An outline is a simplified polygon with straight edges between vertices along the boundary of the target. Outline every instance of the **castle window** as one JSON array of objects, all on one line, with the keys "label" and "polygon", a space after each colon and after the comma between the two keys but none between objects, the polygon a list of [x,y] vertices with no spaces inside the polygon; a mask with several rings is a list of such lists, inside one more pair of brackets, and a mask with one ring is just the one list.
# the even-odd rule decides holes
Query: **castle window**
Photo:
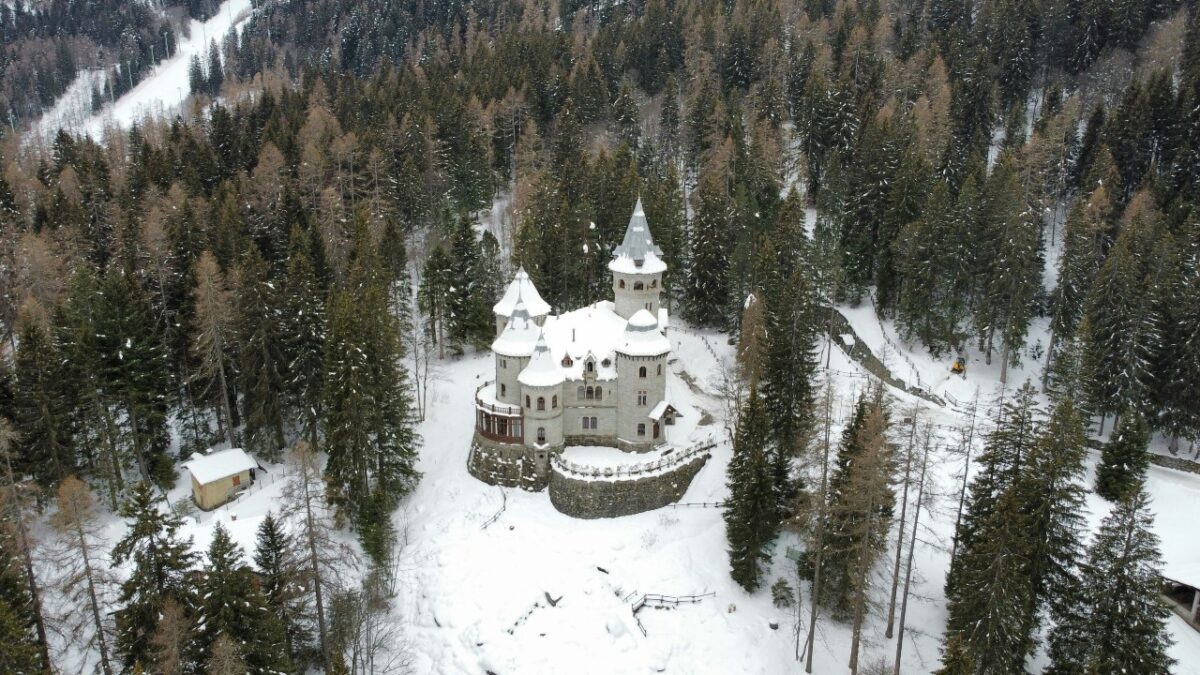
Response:
[{"label": "castle window", "polygon": [[589,373],[593,373],[595,370],[595,365],[594,361],[589,359],[586,363],[586,371]]},{"label": "castle window", "polygon": [[660,435],[660,427],[658,422],[653,422],[653,438],[658,439]]},{"label": "castle window", "polygon": [[513,419],[510,424],[510,429],[512,437],[522,437],[522,423],[520,419]]},{"label": "castle window", "polygon": [[657,367],[657,375],[661,376],[662,374],[662,364],[658,364]]},{"label": "castle window", "polygon": [[607,367],[611,366],[611,359],[605,358],[602,362],[602,366]]},{"label": "castle window", "polygon": [[503,370],[507,368],[507,363],[506,359],[502,358],[500,360],[500,366]]},{"label": "castle window", "polygon": [[623,290],[626,286],[626,282],[622,279],[623,280],[619,280],[618,287]]},{"label": "castle window", "polygon": [[586,400],[593,400],[595,396],[594,395],[594,388],[590,386],[586,388]]},{"label": "castle window", "polygon": [[597,401],[602,400],[602,389],[599,385],[595,389],[595,398]]},{"label": "castle window", "polygon": [[558,405],[558,398],[555,394],[552,398],[552,409],[557,409]]},{"label": "castle window", "polygon": [[538,427],[536,435],[537,441],[538,443],[543,444],[546,442],[546,432],[544,427]]},{"label": "castle window", "polygon": [[658,287],[657,279],[653,279],[650,284],[650,288],[653,289]]},{"label": "castle window", "polygon": [[646,378],[647,376],[647,367],[643,366],[639,368],[639,377],[642,378]]},{"label": "castle window", "polygon": [[646,390],[640,390],[637,394],[637,405],[642,406],[647,405],[648,396]]},{"label": "castle window", "polygon": [[646,425],[643,423],[639,423],[637,426],[637,435],[640,437],[644,437],[646,434]]},{"label": "castle window", "polygon": [[590,417],[581,417],[582,429],[586,430],[590,429]]},{"label": "castle window", "polygon": [[639,281],[634,283],[634,290],[644,290],[644,283]]},{"label": "castle window", "polygon": [[542,411],[546,410],[545,403],[545,397],[537,397],[537,410]]},{"label": "castle window", "polygon": [[525,400],[525,407],[527,408],[531,406],[530,397],[529,395],[526,395]]},{"label": "castle window", "polygon": [[500,393],[503,397],[506,393],[506,386],[503,382],[500,385]]},{"label": "castle window", "polygon": [[565,355],[563,359],[562,358],[562,363],[563,367],[570,367],[573,365],[573,361],[569,355]]},{"label": "castle window", "polygon": [[583,386],[579,386],[577,390],[577,400],[584,400],[585,396],[585,389]]}]

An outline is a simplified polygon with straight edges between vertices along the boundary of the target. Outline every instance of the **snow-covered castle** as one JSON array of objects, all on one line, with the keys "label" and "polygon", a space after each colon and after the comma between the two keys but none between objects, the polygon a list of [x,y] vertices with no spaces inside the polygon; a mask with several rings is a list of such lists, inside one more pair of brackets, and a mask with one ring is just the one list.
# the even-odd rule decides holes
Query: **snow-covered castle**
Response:
[{"label": "snow-covered castle", "polygon": [[639,198],[622,241],[608,266],[612,276],[613,301],[606,300],[554,316],[523,268],[519,270],[495,309],[497,336],[492,345],[496,378],[478,389],[475,402],[476,419],[475,442],[469,466],[473,474],[488,482],[539,488],[547,483],[552,458],[568,446],[608,446],[629,453],[646,453],[665,445],[678,412],[667,398],[667,374],[671,343],[663,332],[668,324],[668,312],[662,305],[662,277],[667,268],[661,249],[655,245]]}]

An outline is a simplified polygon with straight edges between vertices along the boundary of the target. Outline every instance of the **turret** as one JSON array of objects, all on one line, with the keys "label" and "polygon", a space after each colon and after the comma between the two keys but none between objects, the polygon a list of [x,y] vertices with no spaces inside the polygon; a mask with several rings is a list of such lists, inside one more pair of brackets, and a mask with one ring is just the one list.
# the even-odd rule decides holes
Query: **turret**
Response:
[{"label": "turret", "polygon": [[671,348],[670,341],[663,334],[656,317],[647,310],[643,309],[636,312],[629,320],[624,332],[622,343],[616,349],[616,356],[618,391],[617,412],[617,439],[619,447],[627,450],[644,451],[664,441],[663,432],[658,422],[650,418],[650,414],[658,404],[666,398],[665,375],[667,358]]},{"label": "turret", "polygon": [[527,366],[521,372],[517,380],[522,386],[525,423],[524,430],[526,447],[561,447],[563,443],[562,410],[565,403],[562,388],[565,377],[552,355],[543,334],[539,334],[534,350]]},{"label": "turret", "polygon": [[500,301],[495,304],[493,308],[496,324],[496,331],[497,337],[502,333],[519,299],[523,300],[529,316],[538,326],[543,325],[545,318],[550,313],[550,306],[542,298],[524,268],[520,267],[505,291]]},{"label": "turret", "polygon": [[668,267],[662,259],[662,250],[654,243],[639,196],[622,242],[615,250],[609,268],[612,273],[615,311],[621,318],[629,319],[640,310],[646,310],[657,318],[661,304],[662,276]]},{"label": "turret", "polygon": [[492,344],[496,370],[496,397],[501,402],[513,405],[521,405],[521,387],[517,377],[526,367],[533,353],[540,335],[540,330],[530,316],[522,297],[518,293],[518,298],[503,330]]}]

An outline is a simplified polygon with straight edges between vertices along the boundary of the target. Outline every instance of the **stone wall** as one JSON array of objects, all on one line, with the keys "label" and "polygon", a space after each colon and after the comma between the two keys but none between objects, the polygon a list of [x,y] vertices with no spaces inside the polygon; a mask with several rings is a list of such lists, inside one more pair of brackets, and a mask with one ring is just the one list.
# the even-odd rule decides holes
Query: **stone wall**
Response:
[{"label": "stone wall", "polygon": [[548,479],[548,472],[544,470],[539,471],[536,461],[529,457],[529,450],[520,445],[497,443],[476,434],[469,453],[467,467],[469,473],[474,477],[488,484],[509,487],[517,487],[532,491],[540,491],[546,487]]},{"label": "stone wall", "polygon": [[557,510],[569,516],[584,519],[609,518],[631,515],[663,507],[680,500],[695,476],[708,460],[709,456],[706,452],[666,473],[635,479],[609,480],[589,480],[571,477],[554,468],[550,471],[549,492],[551,501]]}]

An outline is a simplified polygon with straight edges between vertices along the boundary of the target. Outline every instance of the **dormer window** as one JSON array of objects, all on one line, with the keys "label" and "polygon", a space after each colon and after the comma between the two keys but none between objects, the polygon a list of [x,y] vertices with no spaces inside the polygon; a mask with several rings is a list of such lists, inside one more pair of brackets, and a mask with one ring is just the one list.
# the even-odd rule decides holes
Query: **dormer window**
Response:
[{"label": "dormer window", "polygon": [[611,359],[607,358],[605,358],[601,363],[602,366],[607,368],[607,367],[611,366]]},{"label": "dormer window", "polygon": [[644,290],[644,283],[639,281],[634,283],[634,290]]},{"label": "dormer window", "polygon": [[588,359],[585,365],[587,373],[595,373],[595,363],[593,359]]},{"label": "dormer window", "polygon": [[573,366],[573,359],[569,355],[565,355],[561,362],[563,367],[569,367]]}]

